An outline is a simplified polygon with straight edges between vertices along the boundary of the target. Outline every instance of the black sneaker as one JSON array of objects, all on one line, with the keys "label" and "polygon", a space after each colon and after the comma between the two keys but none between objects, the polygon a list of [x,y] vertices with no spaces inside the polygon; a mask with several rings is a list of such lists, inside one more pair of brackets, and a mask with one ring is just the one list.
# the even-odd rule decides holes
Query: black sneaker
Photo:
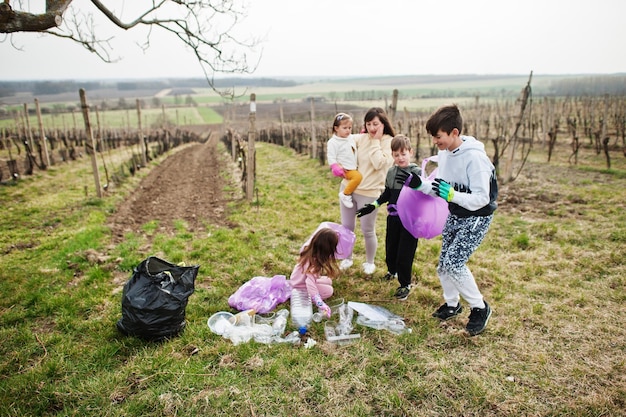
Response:
[{"label": "black sneaker", "polygon": [[463,307],[458,303],[456,307],[451,307],[444,303],[438,309],[438,310],[433,313],[432,312],[432,316],[441,320],[447,320],[454,317],[458,315],[463,311]]},{"label": "black sneaker", "polygon": [[406,300],[408,297],[410,293],[410,286],[411,285],[403,287],[399,287],[396,291],[394,295],[395,298],[399,300]]},{"label": "black sneaker", "polygon": [[397,278],[397,274],[395,273],[388,272],[383,276],[383,280],[390,280],[395,279]]},{"label": "black sneaker", "polygon": [[492,313],[490,306],[485,301],[485,308],[472,308],[470,313],[469,320],[466,326],[466,331],[472,336],[477,335],[484,331],[486,327],[490,317]]}]

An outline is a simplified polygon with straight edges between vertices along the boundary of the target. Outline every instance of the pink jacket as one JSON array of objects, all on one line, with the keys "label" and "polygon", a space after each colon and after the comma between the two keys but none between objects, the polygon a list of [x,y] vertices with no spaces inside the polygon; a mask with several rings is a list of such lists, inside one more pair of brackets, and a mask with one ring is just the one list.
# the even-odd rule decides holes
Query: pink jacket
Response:
[{"label": "pink jacket", "polygon": [[289,281],[293,289],[294,288],[306,288],[310,297],[314,297],[318,293],[322,299],[326,299],[332,296],[333,292],[332,281],[328,276],[319,276],[308,273],[305,273],[298,263],[293,270]]}]

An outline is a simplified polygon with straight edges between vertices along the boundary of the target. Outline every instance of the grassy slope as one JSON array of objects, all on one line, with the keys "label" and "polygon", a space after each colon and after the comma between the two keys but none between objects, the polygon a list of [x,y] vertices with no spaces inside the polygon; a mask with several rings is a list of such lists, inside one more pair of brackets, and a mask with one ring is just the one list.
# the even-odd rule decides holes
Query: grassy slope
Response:
[{"label": "grassy slope", "polygon": [[[419,283],[407,302],[391,301],[396,284],[382,281],[384,217],[379,216],[379,273],[371,280],[355,268],[336,282],[336,294],[349,300],[379,304],[405,317],[413,332],[401,336],[356,326],[363,338],[352,346],[337,348],[324,344],[321,323],[311,329],[319,343],[312,349],[247,343],[236,346],[209,331],[205,321],[215,312],[229,309],[227,299],[241,284],[256,275],[289,274],[299,247],[321,221],[337,221],[336,180],[319,163],[280,147],[258,144],[258,196],[252,204],[234,201],[230,208],[235,228],[208,226],[208,232],[194,237],[181,221],[176,235],[160,235],[154,224],[146,224],[144,235],[128,235],[123,244],[112,247],[105,223],[107,214],[134,184],[101,201],[85,197],[82,189],[89,180],[87,166],[47,170],[39,179],[1,188],[0,249],[0,339],[0,415],[126,415],[352,416],[527,415],[576,416],[621,414],[626,401],[624,325],[626,222],[622,191],[626,185],[624,170],[609,172],[594,170],[579,176],[581,170],[553,165],[547,178],[539,170],[519,180],[537,201],[552,202],[545,211],[500,211],[486,240],[469,264],[496,311],[486,334],[470,339],[463,334],[464,318],[441,325],[428,316],[440,304],[440,289],[435,270],[439,240],[421,241],[414,268]],[[150,254],[201,266],[196,290],[187,307],[188,328],[181,336],[163,344],[151,344],[119,335],[114,326],[120,315],[120,291],[133,266]],[[99,265],[90,255],[94,252],[113,256]],[[358,234],[355,254],[364,254],[362,238]]]}]

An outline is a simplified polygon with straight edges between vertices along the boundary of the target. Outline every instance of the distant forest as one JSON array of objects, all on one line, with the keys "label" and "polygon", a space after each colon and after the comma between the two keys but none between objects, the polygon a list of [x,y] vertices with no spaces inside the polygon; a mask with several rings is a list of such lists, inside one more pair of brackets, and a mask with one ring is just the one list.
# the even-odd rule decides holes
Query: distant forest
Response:
[{"label": "distant forest", "polygon": [[[171,88],[208,88],[209,86],[205,79],[198,78],[196,79],[162,79],[158,80],[80,81],[0,81],[0,97],[8,97],[20,93],[27,92],[37,96],[59,94],[78,91],[79,87],[86,90],[115,89],[119,91],[150,90],[159,90]],[[245,79],[241,78],[214,79],[215,88],[244,87],[256,86],[261,87],[283,87],[296,86],[297,82],[266,78]]]},{"label": "distant forest", "polygon": [[[29,92],[36,96],[76,92],[80,87],[87,90],[110,89],[116,89],[120,91],[145,90],[158,90],[170,88],[208,88],[206,79],[192,79],[133,80],[108,81],[0,81],[0,98],[13,96],[19,93]],[[576,77],[570,77],[554,80],[545,92],[546,95],[555,96],[598,96],[607,94],[614,95],[626,95],[626,74],[618,74],[616,75],[595,75]],[[286,87],[299,85],[296,81],[267,78],[228,78],[224,79],[214,79],[215,88],[248,87]],[[449,94],[449,91],[442,91],[441,94]]]},{"label": "distant forest", "polygon": [[549,90],[551,95],[560,96],[596,96],[608,94],[613,95],[622,95],[626,94],[626,75],[608,75],[606,76],[590,76],[578,78],[569,78],[556,81],[553,81]]}]

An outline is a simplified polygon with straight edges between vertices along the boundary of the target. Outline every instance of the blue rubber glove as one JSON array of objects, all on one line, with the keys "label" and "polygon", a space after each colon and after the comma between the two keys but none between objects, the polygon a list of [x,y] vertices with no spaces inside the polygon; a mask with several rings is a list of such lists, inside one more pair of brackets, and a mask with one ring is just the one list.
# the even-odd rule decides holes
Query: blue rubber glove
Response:
[{"label": "blue rubber glove", "polygon": [[433,189],[434,193],[448,202],[452,201],[454,194],[454,190],[452,186],[448,183],[440,178],[436,178],[432,184]]}]

